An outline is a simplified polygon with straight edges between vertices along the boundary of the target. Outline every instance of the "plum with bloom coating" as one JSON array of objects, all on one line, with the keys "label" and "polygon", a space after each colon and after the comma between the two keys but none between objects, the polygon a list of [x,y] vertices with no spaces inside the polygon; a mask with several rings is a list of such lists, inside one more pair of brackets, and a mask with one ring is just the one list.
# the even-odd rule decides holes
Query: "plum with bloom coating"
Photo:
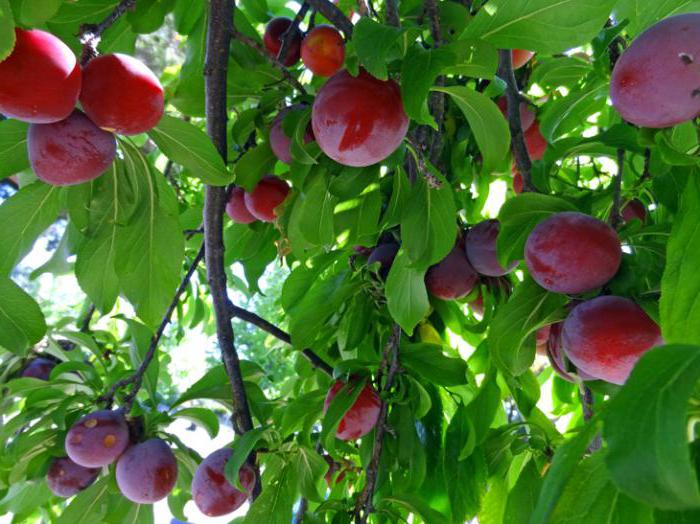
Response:
[{"label": "plum with bloom coating", "polygon": [[129,430],[125,419],[121,411],[99,410],[86,415],[75,423],[66,434],[65,447],[67,455],[76,463],[85,467],[100,467],[114,462],[125,450],[129,442]]},{"label": "plum with bloom coating", "polygon": [[121,492],[127,499],[139,504],[151,504],[166,497],[172,491],[177,479],[177,462],[170,448],[162,439],[153,438],[129,448],[119,459],[116,466],[116,481]]},{"label": "plum with bloom coating", "polygon": [[87,468],[79,465],[67,457],[63,457],[54,459],[50,467],[46,478],[49,489],[57,496],[67,498],[72,496],[91,485],[97,478],[101,470],[100,468]]}]

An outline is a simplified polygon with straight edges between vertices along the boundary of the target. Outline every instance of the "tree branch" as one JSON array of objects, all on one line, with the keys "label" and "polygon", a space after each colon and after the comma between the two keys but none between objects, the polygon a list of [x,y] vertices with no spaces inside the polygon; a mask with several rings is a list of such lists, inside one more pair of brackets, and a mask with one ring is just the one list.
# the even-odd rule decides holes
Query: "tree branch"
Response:
[{"label": "tree branch", "polygon": [[[229,308],[231,317],[237,318],[254,325],[272,335],[278,339],[290,345],[292,344],[290,335],[270,322],[266,320],[254,313],[230,303]],[[325,373],[329,376],[333,377],[333,368],[319,356],[309,348],[302,349],[302,353],[313,366]]]},{"label": "tree branch", "polygon": [[281,72],[284,79],[302,94],[308,94],[303,86],[278,59],[270,55],[257,41],[238,31],[234,27],[232,35],[237,40],[256,51]]},{"label": "tree branch", "polygon": [[282,36],[282,44],[276,58],[278,62],[282,63],[289,49],[292,42],[293,36],[298,28],[300,23],[306,15],[310,7],[306,2],[303,2],[295,17],[290,25]]},{"label": "tree branch", "polygon": [[400,22],[398,8],[398,0],[385,0],[385,20],[387,24],[396,27],[400,27]]},{"label": "tree branch", "polygon": [[[189,267],[174,295],[173,299],[167,309],[157,330],[151,339],[149,347],[139,367],[132,375],[113,384],[107,392],[96,400],[99,402],[105,402],[109,408],[111,406],[117,391],[129,385],[132,385],[130,392],[125,396],[123,405],[126,413],[130,411],[133,402],[142,384],[143,377],[147,369],[155,355],[157,347],[163,335],[166,328],[170,322],[173,313],[179,302],[181,296],[189,284],[190,281],[204,255],[204,245],[202,245]],[[92,307],[94,312],[94,304]]]},{"label": "tree branch", "polygon": [[307,0],[307,2],[312,8],[320,13],[334,25],[344,33],[347,39],[352,38],[353,28],[353,24],[339,8],[328,0]]},{"label": "tree branch", "polygon": [[95,313],[96,307],[94,303],[90,303],[86,312],[80,322],[79,328],[81,332],[86,333],[90,331],[90,323]]},{"label": "tree branch", "polygon": [[[429,109],[436,122],[438,127],[438,131],[432,130],[426,127],[427,134],[426,139],[429,139],[430,143],[425,145],[429,151],[429,157],[432,164],[437,166],[442,149],[442,135],[440,131],[443,123],[445,104],[445,97],[444,93],[438,92],[432,92],[429,98]],[[440,18],[437,0],[425,0],[425,11],[429,19],[434,48],[439,48],[442,44]],[[436,80],[436,85],[440,86],[444,86],[444,76],[439,76]]]},{"label": "tree branch", "polygon": [[512,65],[512,59],[511,50],[507,49],[503,49],[499,51],[500,64],[499,62],[499,75],[506,83],[506,91],[508,120],[511,136],[511,146],[518,170],[523,178],[523,191],[535,191],[531,178],[531,167],[532,163],[530,157],[524,138],[519,110],[520,98],[519,92]]},{"label": "tree branch", "polygon": [[134,9],[137,0],[121,0],[119,4],[100,22],[96,24],[83,24],[80,28],[79,38],[83,48],[81,59],[81,64],[85,65],[88,61],[97,56],[97,47],[105,30],[112,26],[126,11]]},{"label": "tree branch", "polygon": [[358,499],[355,511],[355,523],[360,524],[366,524],[369,516],[374,510],[372,501],[376,487],[378,472],[380,463],[389,405],[385,398],[393,386],[394,379],[399,367],[398,357],[401,334],[401,329],[398,324],[394,324],[391,335],[383,353],[378,379],[381,383],[382,374],[386,373],[386,378],[384,384],[381,388],[381,400],[379,416],[375,431],[375,436],[371,458],[366,470],[366,477],[365,488]]},{"label": "tree branch", "polygon": [[618,170],[616,175],[613,180],[613,202],[609,221],[611,226],[616,230],[622,222],[622,217],[620,212],[621,208],[621,192],[622,180],[624,172],[624,167],[625,149],[617,149],[617,162]]}]

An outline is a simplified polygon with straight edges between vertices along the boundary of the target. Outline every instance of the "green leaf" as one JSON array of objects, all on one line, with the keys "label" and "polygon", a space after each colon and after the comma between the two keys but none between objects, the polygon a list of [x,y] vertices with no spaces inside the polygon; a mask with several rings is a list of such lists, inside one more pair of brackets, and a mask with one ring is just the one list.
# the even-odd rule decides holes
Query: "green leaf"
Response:
[{"label": "green leaf", "polygon": [[329,468],[328,464],[320,454],[311,448],[300,446],[296,455],[296,474],[302,495],[312,501],[321,502],[325,499],[320,493],[325,493],[325,485],[322,492],[318,487],[323,484],[325,475]]},{"label": "green leaf", "polygon": [[[607,465],[613,480],[620,490],[634,498],[659,508],[671,510],[697,509],[700,505],[697,476],[691,463],[686,430],[687,403],[700,376],[700,347],[688,345],[669,345],[650,350],[638,361],[624,387],[611,401],[605,414],[604,434],[608,444]],[[630,414],[634,414],[635,424],[630,424]]]},{"label": "green leaf", "polygon": [[527,193],[507,200],[502,207],[499,214],[500,228],[497,243],[497,249],[500,263],[506,267],[513,261],[522,258],[527,238],[536,225],[554,213],[568,211],[576,211],[575,207],[568,202],[556,197],[535,193]]},{"label": "green leaf", "polygon": [[500,406],[501,392],[496,379],[496,374],[495,369],[490,373],[488,373],[481,385],[475,398],[468,404],[466,408],[468,415],[474,426],[475,438],[475,445],[480,445],[486,438],[492,423],[497,413]]},{"label": "green leaf", "polygon": [[604,109],[610,86],[606,82],[584,88],[571,91],[568,96],[560,98],[547,105],[540,119],[540,130],[548,142],[552,142],[557,138],[577,127],[582,127],[586,125],[586,119],[594,113]]},{"label": "green leaf", "polygon": [[[292,513],[292,509],[297,497],[297,489],[298,481],[293,462],[285,462],[281,464],[270,464],[263,477],[263,486],[261,495],[252,503],[248,512],[244,518],[242,524],[289,524]],[[274,462],[281,462],[280,458],[275,458]]]},{"label": "green leaf", "polygon": [[467,363],[461,359],[446,357],[442,351],[442,346],[428,343],[407,343],[401,345],[399,355],[400,363],[428,381],[447,387],[467,384]]},{"label": "green leaf", "polygon": [[234,170],[236,184],[243,187],[247,191],[252,191],[263,176],[272,172],[277,159],[274,155],[268,142],[264,142],[253,148],[247,151],[235,165]]},{"label": "green leaf", "polygon": [[122,291],[134,306],[140,318],[151,327],[157,327],[179,283],[184,253],[184,242],[177,214],[177,204],[174,192],[162,176],[154,175],[153,169],[134,146],[123,140],[128,169],[141,174],[145,184],[145,197],[131,225],[119,236],[117,244],[117,256],[119,263],[116,267]]},{"label": "green leaf", "polygon": [[415,494],[411,495],[397,494],[393,494],[389,496],[382,497],[382,504],[393,504],[404,508],[413,513],[420,515],[424,522],[432,524],[448,524],[448,519],[442,514],[420,500]]},{"label": "green leaf", "polygon": [[32,26],[39,26],[54,16],[58,11],[63,0],[22,0],[20,12],[20,16],[22,23]]},{"label": "green leaf", "polygon": [[[494,76],[496,72],[498,64],[498,50],[492,45],[482,40],[459,40],[444,46],[455,54],[456,58],[456,65],[448,66],[442,70],[442,74],[448,74],[465,76],[479,78],[490,78]],[[441,7],[447,5],[452,5],[442,3]]]},{"label": "green leaf", "polygon": [[0,178],[12,175],[29,168],[29,162],[27,152],[27,134],[28,124],[17,120],[8,119],[0,122]]},{"label": "green leaf", "polygon": [[448,183],[444,181],[441,188],[430,188],[422,177],[413,187],[401,219],[401,235],[404,251],[415,267],[426,269],[442,260],[454,247],[456,235],[456,225],[455,221],[456,209],[452,189]]},{"label": "green leaf", "polygon": [[510,145],[510,132],[507,123],[499,109],[493,101],[483,94],[463,86],[451,86],[449,87],[434,87],[433,90],[449,94],[456,105],[464,114],[473,133],[483,157],[483,170],[487,173],[503,161],[509,153]]},{"label": "green leaf", "polygon": [[557,449],[551,466],[545,476],[536,506],[530,518],[530,524],[542,524],[548,521],[567,483],[592,439],[599,430],[599,423],[595,419],[583,427],[577,435],[564,443]]},{"label": "green leaf", "polygon": [[556,54],[585,43],[597,35],[606,22],[616,0],[600,0],[593,2],[581,2],[574,0],[530,0],[526,2],[519,0],[490,0],[477,14],[464,31],[462,38],[481,38],[500,48],[513,49],[525,49],[546,54]]},{"label": "green leaf", "polygon": [[15,43],[14,19],[10,5],[9,0],[0,0],[0,61],[4,60],[13,50]]},{"label": "green leaf", "polygon": [[574,472],[566,486],[552,514],[550,522],[554,523],[565,522],[572,524],[608,524],[612,522],[643,524],[652,524],[654,520],[651,508],[644,504],[639,503],[620,493],[611,481],[610,476],[606,468],[603,453],[596,453],[583,461]]},{"label": "green leaf", "polygon": [[0,243],[3,247],[0,253],[0,275],[8,275],[17,262],[29,252],[38,236],[55,221],[60,209],[60,188],[39,182],[35,182],[23,188],[0,206],[0,224],[12,224],[16,227],[6,227],[0,228]]},{"label": "green leaf", "polygon": [[192,421],[204,428],[212,439],[217,437],[219,430],[219,421],[217,416],[211,409],[192,407],[180,410],[173,414],[174,417],[179,418],[184,418]]},{"label": "green leaf", "polygon": [[324,170],[317,172],[294,205],[301,205],[302,209],[298,214],[298,229],[306,240],[313,245],[331,245],[335,238],[333,216],[338,199],[328,191],[328,177]]},{"label": "green leaf", "polygon": [[527,524],[534,510],[542,484],[542,481],[535,461],[532,457],[521,471],[517,481],[508,495],[504,516],[503,524]]},{"label": "green leaf", "polygon": [[445,69],[457,64],[457,57],[451,48],[445,47],[427,50],[418,45],[412,46],[402,64],[401,81],[401,91],[405,110],[409,117],[419,123],[425,124],[437,129],[437,124],[428,109],[427,102],[429,91],[438,75]]},{"label": "green leaf", "polygon": [[201,129],[189,122],[173,117],[164,114],[157,126],[147,133],[164,155],[175,162],[186,168],[185,172],[199,178],[206,184],[217,186],[223,186],[231,182],[233,178],[227,170],[222,158],[207,135]]},{"label": "green leaf", "polygon": [[109,496],[109,477],[102,477],[90,487],[76,495],[70,503],[63,511],[57,521],[57,524],[93,524],[100,521],[106,513]]},{"label": "green leaf", "polygon": [[245,492],[245,490],[241,484],[239,475],[240,469],[247,460],[257,443],[264,437],[267,427],[263,426],[248,431],[234,440],[233,446],[233,452],[226,464],[225,469],[225,474],[228,481],[238,489]]},{"label": "green leaf", "polygon": [[700,219],[700,182],[695,172],[688,177],[685,189],[681,194],[681,202],[679,211],[674,218],[671,235],[667,245],[666,266],[662,277],[660,307],[662,333],[666,343],[685,343],[700,344],[700,304],[697,300],[700,289],[700,275],[697,271],[697,262],[700,258],[700,231],[697,226]]},{"label": "green leaf", "polygon": [[401,248],[392,265],[387,279],[385,291],[390,315],[411,336],[415,327],[428,313],[430,309],[430,305],[424,280],[426,269],[421,269],[414,267],[405,251]]},{"label": "green leaf", "polygon": [[632,37],[635,37],[650,26],[664,18],[670,16],[688,12],[697,12],[700,7],[700,3],[696,0],[658,0],[654,2],[647,3],[636,0],[618,0],[615,5],[615,20],[621,20],[628,19],[629,23],[624,30]]},{"label": "green leaf", "polygon": [[528,277],[517,287],[507,303],[498,309],[489,329],[488,340],[490,353],[499,369],[514,375],[519,375],[525,372],[532,364],[535,354],[535,344],[523,346],[527,337],[541,327],[562,319],[565,315],[564,307],[568,301],[568,297],[546,291]]},{"label": "green leaf", "polygon": [[388,77],[386,65],[387,63],[387,56],[389,52],[402,32],[399,28],[380,24],[369,17],[362,17],[357,23],[354,28],[352,41],[360,61],[371,75],[385,81]]},{"label": "green leaf", "polygon": [[17,354],[24,354],[29,347],[41,340],[46,331],[46,325],[42,311],[32,297],[25,292],[10,279],[5,277],[0,277],[0,345]]},{"label": "green leaf", "polygon": [[136,5],[134,10],[127,12],[127,19],[136,33],[141,33],[146,34],[154,32],[163,24],[165,16],[174,8],[174,0],[139,0]]}]

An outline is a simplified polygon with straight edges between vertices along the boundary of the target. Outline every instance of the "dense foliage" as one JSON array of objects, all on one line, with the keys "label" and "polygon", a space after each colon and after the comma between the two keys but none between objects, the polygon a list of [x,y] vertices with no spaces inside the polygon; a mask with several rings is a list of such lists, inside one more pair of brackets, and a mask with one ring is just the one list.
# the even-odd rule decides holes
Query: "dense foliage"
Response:
[{"label": "dense foliage", "polygon": [[[429,0],[287,3],[271,0],[0,0],[0,177],[4,177],[0,221],[0,509],[16,522],[94,523],[153,522],[152,503],[166,498],[172,515],[183,521],[190,500],[206,515],[227,515],[249,500],[243,524],[375,522],[478,523],[699,523],[700,413],[700,182],[697,117],[700,112],[700,3],[683,1]],[[67,311],[60,301],[38,304],[30,280],[15,269],[45,231],[58,222],[63,233],[49,262],[34,273],[73,273],[85,297],[82,309]],[[217,336],[221,356],[201,379],[178,391],[168,373],[170,350],[196,328]],[[167,427],[184,417],[216,436],[221,423],[232,424],[237,434],[230,447],[203,458]],[[33,69],[21,66],[21,54],[32,56]],[[231,303],[234,289],[247,303]]]}]

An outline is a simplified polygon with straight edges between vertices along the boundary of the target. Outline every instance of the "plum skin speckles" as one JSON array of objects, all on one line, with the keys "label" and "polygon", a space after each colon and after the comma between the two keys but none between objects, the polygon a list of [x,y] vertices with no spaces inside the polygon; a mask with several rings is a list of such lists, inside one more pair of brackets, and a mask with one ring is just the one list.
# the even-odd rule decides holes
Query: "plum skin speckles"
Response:
[{"label": "plum skin speckles", "polygon": [[65,445],[66,452],[71,459],[78,464],[85,467],[100,467],[114,462],[126,448],[129,442],[129,430],[123,415],[120,411],[100,410],[89,414],[77,421],[66,434]]}]

